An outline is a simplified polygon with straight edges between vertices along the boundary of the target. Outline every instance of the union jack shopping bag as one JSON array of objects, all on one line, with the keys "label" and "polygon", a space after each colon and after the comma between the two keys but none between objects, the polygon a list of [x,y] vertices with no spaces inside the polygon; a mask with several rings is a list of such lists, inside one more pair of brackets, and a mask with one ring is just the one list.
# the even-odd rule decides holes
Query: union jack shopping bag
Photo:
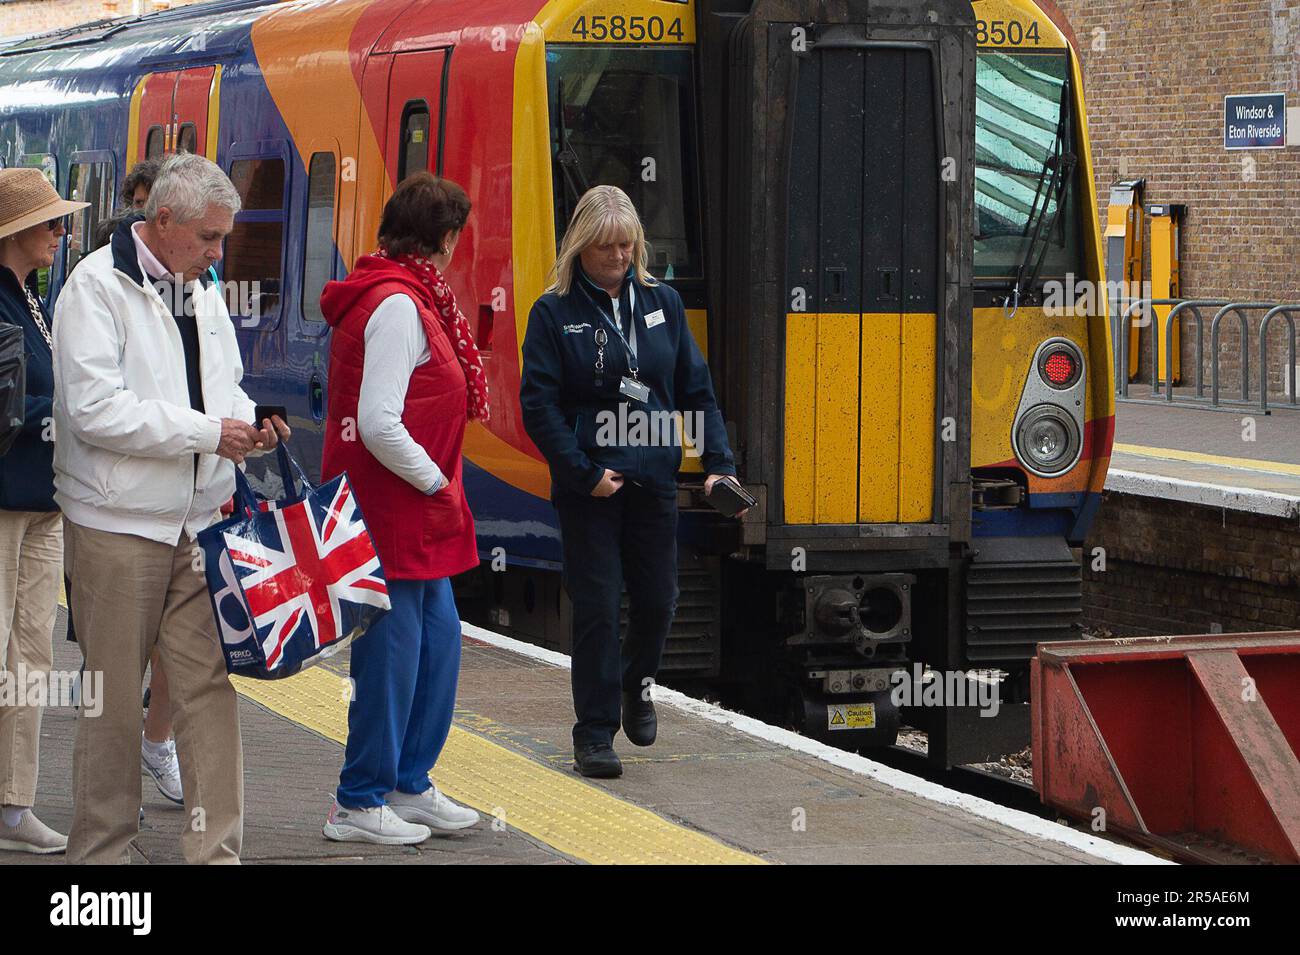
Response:
[{"label": "union jack shopping bag", "polygon": [[[234,516],[199,533],[208,588],[229,673],[260,679],[286,678],[341,650],[391,608],[381,563],[346,474],[314,488],[281,442],[277,451],[285,497],[270,503],[262,499],[237,468]],[[294,482],[295,471],[302,485],[300,492]]]}]

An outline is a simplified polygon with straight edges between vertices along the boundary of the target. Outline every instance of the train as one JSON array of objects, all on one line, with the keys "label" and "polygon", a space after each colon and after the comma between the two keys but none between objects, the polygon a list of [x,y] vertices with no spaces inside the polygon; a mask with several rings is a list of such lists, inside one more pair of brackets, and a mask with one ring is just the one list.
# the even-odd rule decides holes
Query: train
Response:
[{"label": "train", "polygon": [[[893,744],[901,724],[926,730],[931,760],[946,765],[983,761],[1028,742],[1029,661],[1040,642],[1077,638],[1082,615],[1082,546],[1102,493],[1115,427],[1106,312],[1061,303],[1060,289],[1104,288],[1100,231],[1077,37],[1049,0],[354,0],[215,0],[0,42],[0,164],[42,167],[61,194],[87,202],[42,284],[51,303],[100,223],[121,204],[120,181],[137,160],[182,150],[204,154],[227,171],[244,201],[218,267],[223,281],[258,291],[231,304],[251,396],[288,408],[298,456],[317,473],[326,405],[328,336],[319,291],[374,247],[383,202],[409,173],[425,169],[461,183],[474,205],[447,277],[477,336],[495,405],[490,423],[472,422],[465,438],[465,487],[475,514],[482,566],[456,583],[467,618],[564,650],[569,618],[547,468],[522,428],[518,397],[523,332],[576,199],[592,184],[620,185],[642,212],[654,274],[682,294],[692,332],[709,363],[744,485],[759,503],[737,523],[703,503],[698,458],[685,453],[680,476],[680,599],[660,678],[687,686],[705,683],[747,710],[770,710],[808,734],[854,750]],[[929,689],[995,688],[998,706],[973,707]],[[275,494],[275,474],[249,469],[264,491]]]}]

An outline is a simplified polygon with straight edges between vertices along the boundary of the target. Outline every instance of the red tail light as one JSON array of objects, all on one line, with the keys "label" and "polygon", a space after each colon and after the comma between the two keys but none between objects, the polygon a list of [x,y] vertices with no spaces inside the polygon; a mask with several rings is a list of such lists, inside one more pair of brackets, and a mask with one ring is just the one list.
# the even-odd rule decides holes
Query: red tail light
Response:
[{"label": "red tail light", "polygon": [[1048,384],[1059,389],[1068,387],[1074,384],[1079,374],[1079,368],[1075,356],[1066,350],[1058,350],[1048,354],[1043,361],[1042,366],[1043,375]]}]

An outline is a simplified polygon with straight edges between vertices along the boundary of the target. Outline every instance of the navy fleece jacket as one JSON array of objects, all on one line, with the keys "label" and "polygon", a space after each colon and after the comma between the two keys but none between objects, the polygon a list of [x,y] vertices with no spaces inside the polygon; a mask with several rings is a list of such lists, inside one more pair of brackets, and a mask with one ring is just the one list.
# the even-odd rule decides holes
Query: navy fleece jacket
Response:
[{"label": "navy fleece jacket", "polygon": [[[51,349],[37,327],[17,276],[9,268],[0,267],[0,320],[22,327],[27,356],[25,417],[23,427],[7,455],[0,459],[0,510],[49,512],[57,510],[53,495],[53,441],[49,426],[52,421],[53,371]],[[27,277],[27,288],[37,295],[35,273]],[[48,328],[53,324],[37,296]]]},{"label": "navy fleece jacket", "polygon": [[[532,307],[524,340],[520,398],[525,430],[549,463],[553,485],[581,495],[589,495],[609,467],[661,497],[674,496],[682,457],[679,429],[661,427],[665,414],[674,411],[691,415],[686,432],[698,448],[706,474],[735,474],[734,460],[713,391],[708,367],[690,332],[680,296],[666,284],[634,285],[638,377],[651,391],[645,404],[619,395],[620,379],[629,372],[630,356],[613,329],[611,298],[590,283],[579,267],[569,294],[545,293]],[[596,372],[596,329],[605,328],[604,372]],[[627,319],[631,270],[620,297],[620,316]],[[635,412],[641,412],[645,425],[638,434]],[[661,440],[670,429],[672,441]]]}]

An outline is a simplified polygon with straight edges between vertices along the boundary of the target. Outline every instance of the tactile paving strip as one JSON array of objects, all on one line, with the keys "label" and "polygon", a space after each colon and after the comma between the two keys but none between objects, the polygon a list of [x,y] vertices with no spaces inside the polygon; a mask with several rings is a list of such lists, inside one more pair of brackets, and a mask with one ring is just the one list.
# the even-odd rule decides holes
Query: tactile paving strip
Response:
[{"label": "tactile paving strip", "polygon": [[[492,826],[494,818],[578,860],[600,864],[766,864],[764,860],[682,826],[459,727],[454,726],[431,777],[445,794],[486,814]],[[349,681],[319,666],[282,681],[259,681],[231,678],[240,695],[340,744],[346,742]]]}]

